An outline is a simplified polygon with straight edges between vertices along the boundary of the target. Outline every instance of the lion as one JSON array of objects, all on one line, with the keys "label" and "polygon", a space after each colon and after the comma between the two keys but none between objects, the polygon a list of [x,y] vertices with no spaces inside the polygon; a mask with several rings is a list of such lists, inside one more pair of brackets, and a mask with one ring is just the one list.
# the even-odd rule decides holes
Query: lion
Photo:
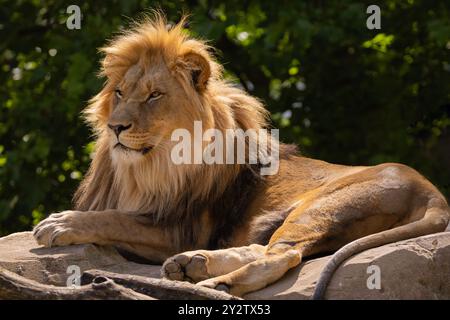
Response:
[{"label": "lion", "polygon": [[258,130],[270,127],[268,113],[262,102],[224,79],[223,70],[206,42],[189,36],[183,28],[184,21],[170,27],[161,13],[137,23],[117,36],[102,49],[101,74],[107,79],[102,89],[89,103],[83,114],[95,133],[96,149],[89,169],[75,194],[73,210],[52,214],[34,228],[34,236],[38,243],[47,247],[89,243],[114,246],[124,252],[162,265],[161,274],[170,280],[188,281],[239,296],[262,288],[276,281],[309,256],[336,252],[322,273],[313,298],[324,298],[326,286],[336,268],[347,258],[365,249],[418,236],[444,231],[450,219],[450,209],[445,198],[434,185],[412,168],[402,164],[388,163],[372,166],[344,166],[304,157],[291,145],[279,143],[279,165],[277,174],[264,176],[260,174],[261,163],[191,164],[174,165],[170,155],[175,142],[171,138],[171,133],[180,127],[192,132],[194,121],[201,121],[205,128],[213,128],[222,132],[227,129]]}]

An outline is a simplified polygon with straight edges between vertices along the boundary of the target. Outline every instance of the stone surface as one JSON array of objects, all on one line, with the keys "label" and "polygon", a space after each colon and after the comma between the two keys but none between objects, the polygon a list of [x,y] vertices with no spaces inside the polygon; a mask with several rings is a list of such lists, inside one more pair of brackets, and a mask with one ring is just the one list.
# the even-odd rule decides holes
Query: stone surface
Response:
[{"label": "stone surface", "polygon": [[[450,231],[399,242],[368,250],[353,257],[342,264],[335,274],[327,290],[326,298],[331,299],[450,299]],[[81,272],[91,269],[97,269],[120,273],[150,277],[159,277],[160,266],[145,265],[127,261],[113,247],[102,247],[94,245],[79,245],[51,248],[42,248],[37,245],[30,232],[22,232],[0,238],[0,266],[25,277],[45,284],[65,285],[68,276],[66,272],[69,265],[79,265]],[[261,290],[248,294],[243,298],[252,299],[308,299],[312,293],[316,282],[322,269],[330,257],[324,257],[304,262],[300,267],[292,269],[279,281]],[[368,271],[368,266],[376,266],[380,272],[380,289],[368,289],[367,285],[374,273]]]},{"label": "stone surface", "polygon": [[72,273],[67,273],[68,266],[72,265],[76,265],[80,267],[81,272],[91,269],[98,269],[120,273],[153,277],[159,277],[160,270],[159,266],[144,265],[131,262],[128,261],[119,254],[116,249],[107,246],[103,247],[94,245],[76,245],[64,247],[44,248],[39,246],[35,241],[31,232],[22,232],[9,235],[0,239],[0,266],[25,277],[42,283],[65,286],[67,278]]}]

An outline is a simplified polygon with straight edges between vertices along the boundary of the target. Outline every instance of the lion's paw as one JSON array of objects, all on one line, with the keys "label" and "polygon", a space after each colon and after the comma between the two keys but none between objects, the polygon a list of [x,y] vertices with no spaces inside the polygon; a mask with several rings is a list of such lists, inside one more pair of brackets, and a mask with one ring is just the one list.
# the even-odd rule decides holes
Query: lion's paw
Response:
[{"label": "lion's paw", "polygon": [[76,224],[79,217],[80,212],[74,211],[63,211],[63,212],[52,214],[47,218],[36,225],[33,231],[33,234],[38,244],[48,247],[69,245],[71,244],[80,243],[80,230],[77,230]]},{"label": "lion's paw", "polygon": [[197,285],[203,286],[209,288],[230,293],[230,286],[227,282],[227,281],[224,277],[218,276],[220,277],[211,278],[197,283]]},{"label": "lion's paw", "polygon": [[208,259],[206,255],[200,251],[190,251],[192,252],[187,252],[176,255],[166,260],[163,265],[161,270],[162,276],[171,280],[185,281],[194,282],[194,283],[210,278],[207,267],[208,263]]}]

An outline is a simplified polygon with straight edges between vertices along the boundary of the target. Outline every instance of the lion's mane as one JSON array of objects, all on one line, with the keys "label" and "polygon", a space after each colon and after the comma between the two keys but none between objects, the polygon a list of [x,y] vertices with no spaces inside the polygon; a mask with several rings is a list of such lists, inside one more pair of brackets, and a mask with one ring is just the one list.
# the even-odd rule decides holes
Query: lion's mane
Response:
[{"label": "lion's mane", "polygon": [[[258,129],[267,127],[267,112],[259,100],[247,95],[244,91],[223,79],[221,66],[217,63],[210,52],[211,48],[203,41],[190,38],[183,28],[184,20],[170,28],[162,15],[156,13],[155,17],[145,19],[117,36],[105,47],[100,50],[104,55],[100,74],[107,78],[104,87],[90,102],[84,112],[85,117],[95,133],[96,139],[96,149],[89,169],[74,197],[75,206],[79,211],[116,209],[146,213],[152,213],[155,221],[160,221],[186,218],[190,211],[203,210],[223,195],[231,183],[237,179],[247,165],[174,165],[170,158],[170,151],[166,148],[156,148],[144,163],[137,165],[122,163],[114,164],[111,158],[106,130],[108,118],[111,111],[111,102],[116,84],[121,80],[127,69],[141,59],[148,59],[149,54],[158,54],[162,56],[173,76],[177,78],[183,88],[191,98],[192,107],[200,113],[207,114],[212,126],[222,131],[228,128]],[[188,67],[180,68],[177,64],[177,58],[192,50],[205,58],[211,71],[206,86],[200,91],[193,86]]]}]

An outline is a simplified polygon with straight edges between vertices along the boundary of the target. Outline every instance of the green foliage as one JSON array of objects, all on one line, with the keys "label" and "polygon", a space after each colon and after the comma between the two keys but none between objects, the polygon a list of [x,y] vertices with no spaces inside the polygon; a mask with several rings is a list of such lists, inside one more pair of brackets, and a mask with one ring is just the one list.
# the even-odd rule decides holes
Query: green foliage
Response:
[{"label": "green foliage", "polygon": [[69,208],[71,196],[87,168],[93,147],[89,130],[79,117],[79,112],[99,89],[103,80],[96,77],[99,57],[97,49],[118,30],[144,11],[158,6],[166,12],[171,21],[177,21],[183,11],[191,13],[190,32],[210,41],[218,50],[218,59],[225,64],[227,76],[236,80],[252,94],[261,98],[272,112],[274,124],[281,128],[282,140],[297,143],[305,155],[343,164],[375,164],[388,161],[400,162],[413,166],[432,180],[449,197],[450,191],[450,22],[448,1],[418,0],[386,0],[381,5],[381,30],[367,30],[366,25],[368,1],[196,1],[78,1],[83,15],[81,30],[67,30],[65,23],[68,16],[65,9],[74,1],[40,0],[0,1],[0,234],[28,229],[49,213]]}]

